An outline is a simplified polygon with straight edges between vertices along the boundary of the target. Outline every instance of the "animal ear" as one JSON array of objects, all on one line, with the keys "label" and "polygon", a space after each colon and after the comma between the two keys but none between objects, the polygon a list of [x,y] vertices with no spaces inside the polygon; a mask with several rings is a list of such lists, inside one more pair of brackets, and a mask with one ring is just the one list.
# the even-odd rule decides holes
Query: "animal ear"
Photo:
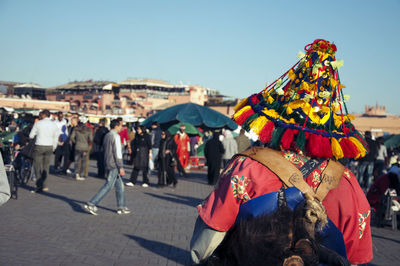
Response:
[{"label": "animal ear", "polygon": [[289,257],[284,260],[283,265],[284,266],[304,266],[304,263],[301,257],[296,255],[293,255]]},{"label": "animal ear", "polygon": [[313,254],[313,249],[311,241],[308,239],[301,239],[297,241],[295,245],[295,250],[297,254],[302,254],[308,256]]}]

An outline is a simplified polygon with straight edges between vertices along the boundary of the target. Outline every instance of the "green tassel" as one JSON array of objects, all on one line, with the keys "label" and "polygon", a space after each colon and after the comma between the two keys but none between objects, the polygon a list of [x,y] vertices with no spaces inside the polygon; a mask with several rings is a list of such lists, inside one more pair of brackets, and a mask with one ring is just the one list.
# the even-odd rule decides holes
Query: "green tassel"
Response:
[{"label": "green tassel", "polygon": [[303,130],[299,130],[298,136],[297,136],[296,140],[296,144],[297,148],[298,148],[303,151],[305,151],[305,141],[306,143],[305,132]]},{"label": "green tassel", "polygon": [[285,130],[285,128],[277,127],[274,131],[271,138],[271,144],[272,148],[279,148],[280,142],[280,141]]},{"label": "green tassel", "polygon": [[258,113],[255,113],[249,117],[242,125],[242,128],[247,131],[250,131],[251,127],[250,129],[250,125],[257,117],[258,119],[259,115]]}]

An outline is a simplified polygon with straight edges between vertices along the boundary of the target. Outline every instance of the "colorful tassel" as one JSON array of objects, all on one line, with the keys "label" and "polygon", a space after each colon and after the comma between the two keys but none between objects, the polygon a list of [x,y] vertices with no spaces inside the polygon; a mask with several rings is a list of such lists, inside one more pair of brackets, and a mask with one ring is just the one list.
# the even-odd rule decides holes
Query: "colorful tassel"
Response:
[{"label": "colorful tassel", "polygon": [[246,99],[242,99],[234,108],[235,112],[236,112],[241,109],[248,103],[248,98],[244,98]]},{"label": "colorful tassel", "polygon": [[364,157],[366,154],[366,150],[365,148],[359,140],[354,137],[349,137],[349,140],[352,141],[357,148],[358,149],[358,153],[356,157],[355,157],[356,159]]},{"label": "colorful tassel", "polygon": [[300,130],[298,134],[296,139],[295,146],[300,150],[305,151],[305,147],[306,139],[305,132],[302,130]]},{"label": "colorful tassel", "polygon": [[285,128],[280,127],[276,127],[274,131],[273,132],[271,139],[271,146],[274,148],[279,148],[280,141],[285,130]]},{"label": "colorful tassel", "polygon": [[260,133],[259,136],[260,141],[264,143],[266,143],[270,141],[272,136],[272,134],[274,130],[275,126],[274,122],[270,121],[263,127],[263,128]]},{"label": "colorful tassel", "polygon": [[283,134],[281,140],[281,144],[283,149],[290,149],[291,146],[293,142],[295,134],[299,133],[298,132],[298,130],[292,129],[286,129],[286,130]]},{"label": "colorful tassel", "polygon": [[358,149],[354,143],[347,138],[341,138],[339,142],[344,154],[344,157],[351,158],[355,158],[358,154]]},{"label": "colorful tassel", "polygon": [[268,121],[268,119],[264,116],[261,115],[250,124],[250,127],[255,134],[259,135],[261,131],[265,125]]},{"label": "colorful tassel", "polygon": [[235,113],[233,117],[235,121],[238,125],[242,125],[250,116],[254,114],[254,112],[251,107],[252,106],[246,106],[244,107],[236,113]]},{"label": "colorful tassel", "polygon": [[321,158],[332,158],[333,154],[332,153],[331,144],[328,137],[321,136],[322,138],[320,150],[320,154]]},{"label": "colorful tassel", "polygon": [[330,138],[331,143],[332,151],[333,156],[338,160],[344,157],[344,155],[341,147],[337,139],[333,137]]},{"label": "colorful tassel", "polygon": [[247,118],[245,122],[242,124],[242,128],[247,131],[250,131],[251,127],[250,126],[251,123],[256,120],[259,116],[259,115],[260,114],[252,112],[254,113],[253,114]]}]

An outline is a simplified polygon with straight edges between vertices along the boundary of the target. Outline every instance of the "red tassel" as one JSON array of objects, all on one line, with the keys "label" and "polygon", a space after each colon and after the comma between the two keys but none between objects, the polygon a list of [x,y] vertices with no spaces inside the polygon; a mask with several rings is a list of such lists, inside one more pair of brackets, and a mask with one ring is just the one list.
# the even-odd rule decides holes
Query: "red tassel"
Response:
[{"label": "red tassel", "polygon": [[332,158],[333,156],[331,144],[329,138],[322,136],[322,141],[320,150],[321,158]]},{"label": "red tassel", "polygon": [[317,134],[309,133],[306,145],[307,154],[312,157],[323,158],[330,158],[333,156],[331,146],[329,139],[330,138],[326,138],[321,135]]},{"label": "red tassel", "polygon": [[251,95],[251,102],[254,104],[258,104],[260,100],[258,99],[257,95],[253,95],[252,97]]},{"label": "red tassel", "polygon": [[297,133],[298,135],[298,130],[292,129],[286,129],[286,130],[282,136],[281,140],[282,148],[285,149],[290,149],[292,142],[293,144],[294,137]]},{"label": "red tassel", "polygon": [[351,141],[347,138],[342,138],[339,142],[344,154],[344,157],[351,158],[353,158],[357,156],[358,154],[358,149],[352,141]]},{"label": "red tassel", "polygon": [[263,128],[260,133],[259,136],[261,142],[266,143],[270,141],[272,136],[273,131],[275,126],[274,127],[274,122],[270,121],[263,127]]},{"label": "red tassel", "polygon": [[253,109],[250,109],[246,111],[242,114],[235,120],[238,125],[242,125],[247,119],[248,118],[253,114],[254,114],[254,113]]}]

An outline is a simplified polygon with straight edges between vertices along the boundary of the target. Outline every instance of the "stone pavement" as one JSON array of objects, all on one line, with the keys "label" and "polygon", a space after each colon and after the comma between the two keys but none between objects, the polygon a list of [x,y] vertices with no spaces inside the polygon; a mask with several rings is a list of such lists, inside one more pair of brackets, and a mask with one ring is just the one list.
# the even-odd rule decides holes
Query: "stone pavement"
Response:
[{"label": "stone pavement", "polygon": [[[190,261],[189,254],[189,243],[197,214],[194,207],[208,195],[212,188],[206,184],[206,176],[203,172],[190,173],[189,178],[180,178],[177,188],[156,189],[156,176],[150,176],[151,185],[148,189],[138,186],[125,188],[127,205],[133,212],[128,215],[117,215],[115,211],[116,205],[115,192],[111,191],[101,203],[98,216],[90,215],[83,211],[82,204],[91,198],[103,184],[103,180],[91,177],[84,181],[76,181],[72,179],[53,175],[49,177],[49,191],[42,194],[31,194],[29,190],[33,184],[19,189],[19,200],[11,200],[0,208],[0,265],[10,266],[15,265],[174,265],[188,265]],[[370,265],[397,265],[400,260],[400,232],[385,228],[381,229],[373,228],[375,258]],[[95,172],[93,160],[91,171]]]}]

